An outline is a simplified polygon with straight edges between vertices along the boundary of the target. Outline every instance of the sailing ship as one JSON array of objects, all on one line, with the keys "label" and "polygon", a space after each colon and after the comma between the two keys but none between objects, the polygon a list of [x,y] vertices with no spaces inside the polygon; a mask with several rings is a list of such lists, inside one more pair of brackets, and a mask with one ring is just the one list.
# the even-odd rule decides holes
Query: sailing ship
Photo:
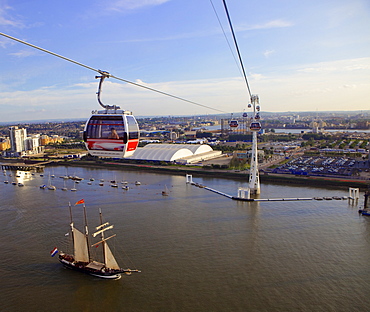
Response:
[{"label": "sailing ship", "polygon": [[[75,205],[83,203],[83,210],[85,226],[85,233],[82,232],[75,227],[73,222],[71,204],[69,204],[70,219],[70,223],[74,250],[74,254],[68,254],[61,251],[59,254],[59,260],[65,267],[69,268],[98,277],[108,279],[120,279],[122,273],[129,275],[134,272],[141,272],[136,269],[126,269],[120,268],[107,243],[108,240],[116,236],[115,234],[105,238],[104,234],[105,231],[113,229],[113,225],[110,225],[108,221],[103,224],[103,219],[101,210],[99,208],[100,221],[100,225],[96,227],[96,232],[92,234],[92,237],[100,236],[100,240],[94,244],[90,245],[89,241],[85,201],[80,199]],[[97,247],[102,245],[102,262],[97,261],[92,259],[90,247]]]}]

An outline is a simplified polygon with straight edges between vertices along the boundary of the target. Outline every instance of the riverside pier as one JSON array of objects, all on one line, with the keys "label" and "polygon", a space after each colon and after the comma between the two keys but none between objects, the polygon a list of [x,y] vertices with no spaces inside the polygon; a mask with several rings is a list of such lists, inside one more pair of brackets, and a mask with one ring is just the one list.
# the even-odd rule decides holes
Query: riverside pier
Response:
[{"label": "riverside pier", "polygon": [[45,165],[44,166],[45,163],[30,164],[18,163],[9,163],[7,164],[3,164],[1,165],[1,169],[3,170],[18,171],[16,170],[25,171],[30,171],[43,172]]},{"label": "riverside pier", "polygon": [[[204,188],[204,189],[215,193],[226,197],[233,200],[251,202],[255,202],[278,201],[298,201],[321,200],[337,200],[358,199],[357,195],[356,197],[351,196],[351,190],[353,190],[354,189],[350,189],[350,196],[343,196],[321,197],[317,197],[295,198],[264,198],[266,199],[258,198],[252,198],[241,196],[242,192],[241,194],[240,189],[238,193],[239,196],[233,196],[228,194],[211,188],[195,182],[193,182],[192,177],[192,175],[187,174],[186,177],[186,183],[200,188]],[[357,194],[358,194],[358,189],[356,189],[357,191],[356,195]]]}]

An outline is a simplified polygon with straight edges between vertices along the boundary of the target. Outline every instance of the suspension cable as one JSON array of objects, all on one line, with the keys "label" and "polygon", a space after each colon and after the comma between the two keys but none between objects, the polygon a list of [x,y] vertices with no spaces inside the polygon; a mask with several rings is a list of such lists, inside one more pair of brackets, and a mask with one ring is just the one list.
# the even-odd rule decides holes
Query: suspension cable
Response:
[{"label": "suspension cable", "polygon": [[[165,92],[152,88],[134,82],[115,76],[110,74],[109,77],[125,82],[129,84],[149,90],[166,96],[192,104],[209,109],[224,113],[228,112],[221,110],[205,105],[185,99]],[[44,52],[60,58],[67,61],[71,62],[77,65],[102,74],[106,73],[105,71],[99,70],[86,65],[63,56],[50,51],[27,42],[22,40],[0,32],[0,36],[1,35],[10,39],[29,46],[36,49],[40,50]]]},{"label": "suspension cable", "polygon": [[210,0],[210,2],[219,24],[222,31],[225,39],[228,45],[230,51],[236,64],[239,71],[242,76],[243,74],[241,70],[238,62],[236,58],[232,48],[228,39],[226,35],[226,33],[223,27],[220,19],[218,14],[217,13],[216,9],[212,1],[213,0]]},{"label": "suspension cable", "polygon": [[232,24],[231,20],[226,3],[226,0],[223,0],[224,7],[225,9],[229,24],[232,34],[234,42],[238,55],[239,59],[243,74],[246,84],[250,98],[252,98],[252,94],[250,89],[247,77],[245,71],[243,63],[241,56],[236,38]]}]

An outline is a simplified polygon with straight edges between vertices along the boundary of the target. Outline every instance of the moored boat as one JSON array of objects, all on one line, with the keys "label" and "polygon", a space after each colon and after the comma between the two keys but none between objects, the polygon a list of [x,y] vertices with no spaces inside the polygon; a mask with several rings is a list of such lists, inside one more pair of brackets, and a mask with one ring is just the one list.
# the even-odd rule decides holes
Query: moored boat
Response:
[{"label": "moored boat", "polygon": [[50,190],[56,190],[56,187],[55,186],[51,184],[51,177],[49,173],[48,184],[47,188]]},{"label": "moored boat", "polygon": [[64,185],[61,189],[61,190],[66,191],[69,189],[66,187],[66,183],[64,179]]},{"label": "moored boat", "polygon": [[72,189],[71,187],[71,191],[77,191],[76,186],[76,181],[74,181],[74,185]]},{"label": "moored boat", "polygon": [[369,212],[368,208],[364,208],[366,209],[361,210],[363,209],[358,210],[360,211],[358,212],[362,215],[366,216],[370,216],[370,210]]}]

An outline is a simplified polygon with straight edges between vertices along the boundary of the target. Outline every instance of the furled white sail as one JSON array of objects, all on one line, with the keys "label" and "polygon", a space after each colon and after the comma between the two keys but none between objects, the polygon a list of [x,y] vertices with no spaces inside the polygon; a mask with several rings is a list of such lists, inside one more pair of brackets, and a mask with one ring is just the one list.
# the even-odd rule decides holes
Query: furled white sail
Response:
[{"label": "furled white sail", "polygon": [[85,235],[81,232],[72,226],[74,243],[74,256],[76,261],[87,262],[89,262],[89,257],[87,239]]},{"label": "furled white sail", "polygon": [[120,268],[113,255],[107,243],[105,241],[104,245],[105,251],[105,264],[107,268],[114,269],[120,269]]},{"label": "furled white sail", "polygon": [[[91,235],[94,237],[95,237],[99,234],[101,234],[107,230],[113,229],[114,226],[112,225],[110,226],[109,226],[96,232]],[[110,223],[104,223],[106,224],[102,225],[103,226],[107,225],[108,224]],[[98,230],[98,227],[97,228]]]}]

